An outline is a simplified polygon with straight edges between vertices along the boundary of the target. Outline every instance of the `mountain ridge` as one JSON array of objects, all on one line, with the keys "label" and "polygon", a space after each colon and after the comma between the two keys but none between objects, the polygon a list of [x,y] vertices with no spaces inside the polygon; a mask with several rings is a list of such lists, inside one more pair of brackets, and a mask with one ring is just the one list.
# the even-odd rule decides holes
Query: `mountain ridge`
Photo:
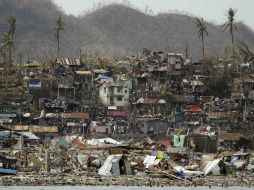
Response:
[{"label": "mountain ridge", "polygon": [[[165,13],[152,16],[135,9],[119,4],[114,4],[105,6],[85,15],[76,17],[72,15],[66,15],[52,0],[33,0],[33,2],[26,0],[16,0],[8,1],[0,0],[0,25],[4,26],[0,28],[0,34],[6,30],[6,19],[8,15],[15,15],[17,18],[17,29],[15,38],[17,42],[17,51],[25,55],[29,54],[35,58],[55,55],[56,51],[56,42],[54,34],[54,23],[57,16],[62,15],[65,29],[61,36],[61,48],[65,56],[70,56],[79,55],[80,48],[95,55],[114,57],[125,54],[132,54],[141,53],[143,48],[150,48],[154,50],[162,50],[165,52],[183,52],[187,43],[190,50],[190,55],[195,59],[201,58],[201,42],[198,36],[193,17],[186,15],[169,13]],[[223,26],[206,22],[209,36],[205,38],[205,46],[207,54],[222,56],[225,46],[231,46],[231,41],[229,31],[223,32]],[[243,23],[237,23],[238,30],[235,34],[235,38],[238,43],[242,41],[246,43],[252,48],[254,47],[254,31]]]}]

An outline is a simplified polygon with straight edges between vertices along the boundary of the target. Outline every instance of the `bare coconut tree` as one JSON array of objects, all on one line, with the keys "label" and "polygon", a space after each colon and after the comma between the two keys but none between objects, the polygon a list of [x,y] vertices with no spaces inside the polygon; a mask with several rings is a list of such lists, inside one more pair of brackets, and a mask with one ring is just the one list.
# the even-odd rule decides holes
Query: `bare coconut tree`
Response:
[{"label": "bare coconut tree", "polygon": [[61,16],[58,16],[55,23],[55,32],[57,43],[57,56],[60,56],[60,32],[64,30],[62,18]]},{"label": "bare coconut tree", "polygon": [[231,37],[232,47],[233,59],[235,63],[235,54],[234,39],[234,28],[237,32],[237,28],[235,24],[235,16],[237,12],[237,9],[230,8],[228,9],[230,10],[226,11],[227,21],[225,24],[223,32],[224,31],[225,31],[229,28],[230,33]]},{"label": "bare coconut tree", "polygon": [[202,50],[203,60],[205,56],[204,38],[204,35],[207,35],[208,37],[208,34],[206,26],[204,21],[203,18],[196,18],[195,21],[196,26],[198,29],[199,38],[201,38],[202,46]]}]

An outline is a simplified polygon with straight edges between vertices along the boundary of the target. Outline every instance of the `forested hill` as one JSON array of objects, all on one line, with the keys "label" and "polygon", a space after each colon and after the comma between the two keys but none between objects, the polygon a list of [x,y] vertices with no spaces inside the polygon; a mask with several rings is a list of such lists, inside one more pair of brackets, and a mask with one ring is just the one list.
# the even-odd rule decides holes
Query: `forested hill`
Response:
[{"label": "forested hill", "polygon": [[[187,42],[188,43],[190,54],[193,58],[198,58],[201,54],[201,42],[198,36],[193,17],[180,14],[160,14],[152,16],[135,9],[119,4],[114,4],[103,7],[83,16],[76,17],[71,15],[67,15],[57,6],[50,0],[0,0],[0,35],[9,28],[6,22],[7,17],[11,15],[15,15],[17,20],[16,35],[16,52],[22,52],[23,55],[33,57],[51,55],[55,52],[56,47],[56,43],[54,31],[56,17],[63,14],[64,27],[64,31],[61,35],[61,47],[66,56],[78,55],[81,48],[88,52],[110,56],[125,53],[133,53],[142,52],[142,47],[150,48],[155,50],[159,49],[167,52],[184,51]],[[230,46],[231,42],[229,31],[223,32],[223,27],[210,23],[206,23],[209,36],[205,38],[206,51],[210,54],[223,54],[225,46]],[[250,47],[254,47],[254,32],[247,26],[241,23],[237,23],[238,30],[235,34],[236,42],[246,42]]]}]

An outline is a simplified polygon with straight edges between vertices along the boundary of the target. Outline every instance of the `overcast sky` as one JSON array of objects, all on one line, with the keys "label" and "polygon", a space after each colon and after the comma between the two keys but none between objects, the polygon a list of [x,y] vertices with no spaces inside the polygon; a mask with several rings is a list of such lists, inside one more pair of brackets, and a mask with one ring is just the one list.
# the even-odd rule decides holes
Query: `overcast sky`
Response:
[{"label": "overcast sky", "polygon": [[[253,29],[254,29],[254,11],[253,13],[254,5],[254,0],[126,0],[136,7],[144,11],[147,6],[152,9],[155,14],[159,12],[165,12],[169,10],[176,10],[187,12],[193,15],[202,17],[206,19],[207,21],[211,21],[215,23],[220,24],[224,23],[226,18],[225,15],[225,10],[231,7],[238,10],[236,17],[237,21],[242,21]],[[112,2],[123,2],[120,0],[54,0],[59,6],[63,8],[67,14],[72,14],[77,15],[81,13],[85,10],[92,10],[93,6],[101,2],[106,4]]]}]

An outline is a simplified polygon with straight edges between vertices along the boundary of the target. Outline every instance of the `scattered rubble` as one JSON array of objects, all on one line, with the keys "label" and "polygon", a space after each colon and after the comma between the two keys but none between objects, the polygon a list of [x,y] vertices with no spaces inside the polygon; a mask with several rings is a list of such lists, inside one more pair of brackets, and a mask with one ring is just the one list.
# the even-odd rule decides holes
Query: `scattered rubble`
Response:
[{"label": "scattered rubble", "polygon": [[[246,77],[236,77],[230,84],[232,89],[222,81],[221,73],[227,74],[222,70],[218,70],[218,77],[214,72],[217,61],[213,59],[215,66],[203,62],[194,62],[180,53],[170,53],[165,56],[162,51],[152,53],[144,58],[138,57],[116,62],[99,59],[92,60],[92,66],[87,62],[78,58],[59,58],[44,64],[30,62],[20,65],[23,71],[19,75],[19,83],[16,87],[12,85],[13,94],[9,95],[8,84],[13,83],[15,76],[10,76],[11,80],[5,83],[6,95],[0,97],[0,185],[133,185],[137,186],[202,185],[217,186],[240,185],[253,185],[254,163],[253,147],[254,147],[252,123],[253,105],[253,87],[252,70],[244,70]],[[236,70],[230,70],[232,76],[237,75],[237,67]],[[225,90],[221,91],[217,84],[221,84]]]}]

